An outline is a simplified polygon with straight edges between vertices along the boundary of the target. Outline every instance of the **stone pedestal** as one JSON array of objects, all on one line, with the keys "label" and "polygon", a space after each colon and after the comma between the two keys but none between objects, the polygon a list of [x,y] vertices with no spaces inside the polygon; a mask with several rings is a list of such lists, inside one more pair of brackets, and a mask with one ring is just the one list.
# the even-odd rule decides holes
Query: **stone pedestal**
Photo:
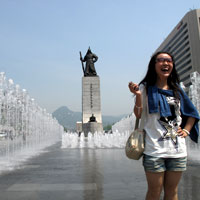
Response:
[{"label": "stone pedestal", "polygon": [[76,129],[77,133],[83,132],[82,131],[82,122],[78,122],[80,121],[76,122]]},{"label": "stone pedestal", "polygon": [[[93,76],[89,77],[83,77],[82,80],[82,125],[83,131],[84,133],[93,132],[93,134],[96,130],[98,132],[103,131],[102,120],[101,109],[100,90],[100,80],[98,76]],[[97,122],[90,122],[91,115],[92,116],[94,116],[96,121]]]},{"label": "stone pedestal", "polygon": [[84,123],[82,126],[82,127],[85,137],[87,137],[89,132],[93,133],[98,132],[102,132],[103,131],[102,124],[103,123],[91,122],[87,122],[89,123]]}]

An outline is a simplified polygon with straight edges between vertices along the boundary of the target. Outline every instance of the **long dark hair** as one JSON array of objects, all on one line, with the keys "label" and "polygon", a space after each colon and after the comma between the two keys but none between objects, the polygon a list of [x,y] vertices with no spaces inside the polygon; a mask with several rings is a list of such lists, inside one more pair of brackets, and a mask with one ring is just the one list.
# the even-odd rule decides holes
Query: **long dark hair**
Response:
[{"label": "long dark hair", "polygon": [[141,83],[146,85],[147,91],[149,86],[154,86],[156,84],[157,78],[157,74],[155,69],[156,59],[158,55],[163,53],[167,54],[172,58],[173,64],[173,68],[171,73],[167,80],[168,85],[173,91],[176,98],[180,98],[179,96],[179,92],[182,93],[182,92],[179,86],[180,82],[179,76],[176,70],[176,68],[175,64],[174,59],[171,53],[163,51],[158,51],[160,52],[156,52],[151,58],[149,63],[147,72],[145,76],[141,82],[140,81],[140,85]]}]

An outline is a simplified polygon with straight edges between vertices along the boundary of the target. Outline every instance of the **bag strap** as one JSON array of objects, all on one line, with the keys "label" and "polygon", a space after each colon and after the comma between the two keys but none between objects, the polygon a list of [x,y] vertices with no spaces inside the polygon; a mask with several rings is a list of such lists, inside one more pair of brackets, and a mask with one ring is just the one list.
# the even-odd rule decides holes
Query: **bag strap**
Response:
[{"label": "bag strap", "polygon": [[138,118],[136,118],[135,125],[135,130],[138,129],[140,119]]},{"label": "bag strap", "polygon": [[[142,94],[143,108],[141,118],[136,118],[135,126],[135,130],[138,129],[138,126],[140,130],[143,130],[144,126],[144,121],[145,123],[144,117],[145,119],[145,115],[147,112],[147,99],[146,90],[144,87],[143,96]],[[140,125],[139,127],[139,123],[140,121]]]}]

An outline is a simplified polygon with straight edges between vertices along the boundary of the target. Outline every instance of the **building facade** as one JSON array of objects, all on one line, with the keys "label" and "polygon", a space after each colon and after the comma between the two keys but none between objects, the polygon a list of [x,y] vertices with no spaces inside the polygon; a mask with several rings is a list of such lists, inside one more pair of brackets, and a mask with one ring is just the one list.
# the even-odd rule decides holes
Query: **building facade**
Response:
[{"label": "building facade", "polygon": [[171,32],[156,51],[167,51],[171,53],[174,57],[177,71],[180,77],[180,81],[183,82],[186,88],[187,92],[191,83],[190,78],[190,74],[195,71],[199,72],[200,74],[200,9],[195,9],[197,10],[192,10],[186,14]]}]

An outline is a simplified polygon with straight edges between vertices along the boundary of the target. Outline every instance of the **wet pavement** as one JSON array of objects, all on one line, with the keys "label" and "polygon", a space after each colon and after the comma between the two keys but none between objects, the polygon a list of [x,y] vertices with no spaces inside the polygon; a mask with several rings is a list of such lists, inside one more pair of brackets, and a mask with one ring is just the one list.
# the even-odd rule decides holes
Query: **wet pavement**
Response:
[{"label": "wet pavement", "polygon": [[[18,169],[0,175],[0,200],[83,200],[144,200],[147,187],[144,173],[142,165],[142,160],[138,161],[133,161],[126,158],[123,149],[61,149],[61,144],[60,142],[48,148],[47,148],[45,152],[31,159],[25,163]],[[188,169],[184,174],[179,187],[179,200],[200,200],[200,177],[199,170],[200,164],[195,162],[188,162]]]}]

